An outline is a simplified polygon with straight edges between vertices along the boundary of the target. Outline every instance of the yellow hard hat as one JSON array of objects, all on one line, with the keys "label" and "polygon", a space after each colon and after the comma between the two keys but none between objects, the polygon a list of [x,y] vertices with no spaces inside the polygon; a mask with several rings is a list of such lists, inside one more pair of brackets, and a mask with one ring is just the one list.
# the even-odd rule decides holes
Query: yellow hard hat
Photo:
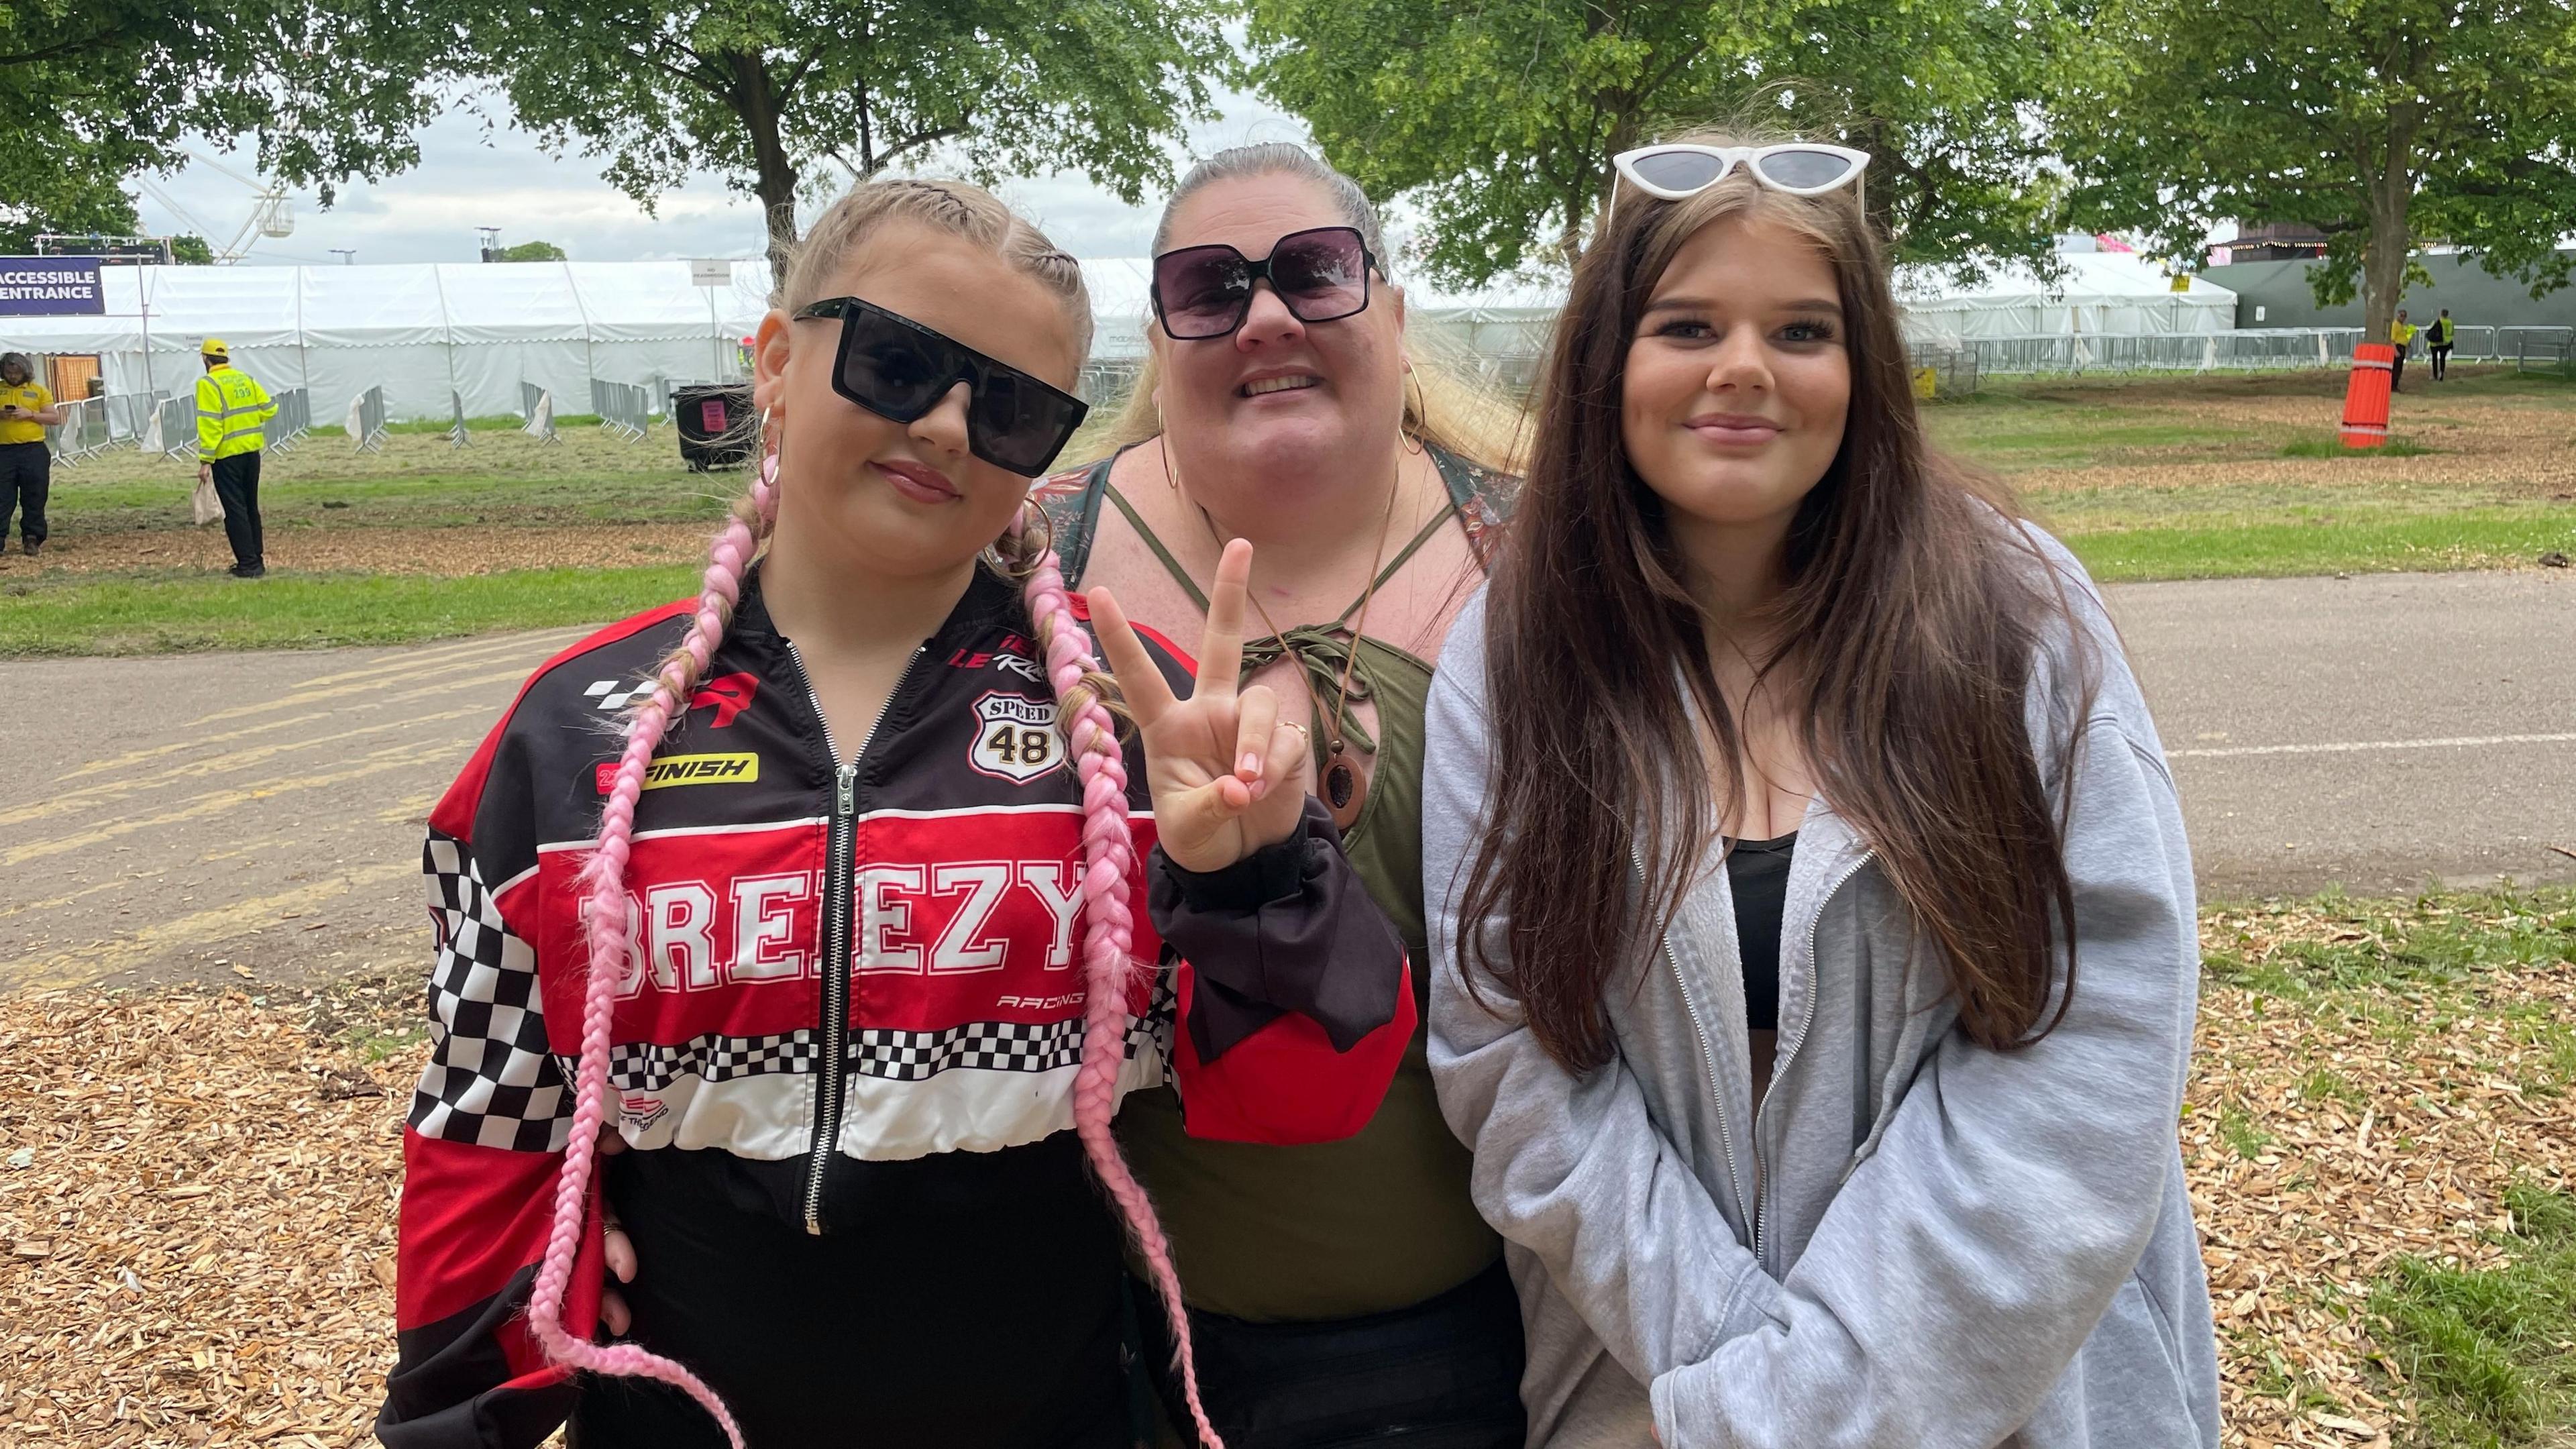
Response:
[{"label": "yellow hard hat", "polygon": [[228,346],[222,339],[208,337],[202,342],[200,350],[202,356],[228,357]]}]

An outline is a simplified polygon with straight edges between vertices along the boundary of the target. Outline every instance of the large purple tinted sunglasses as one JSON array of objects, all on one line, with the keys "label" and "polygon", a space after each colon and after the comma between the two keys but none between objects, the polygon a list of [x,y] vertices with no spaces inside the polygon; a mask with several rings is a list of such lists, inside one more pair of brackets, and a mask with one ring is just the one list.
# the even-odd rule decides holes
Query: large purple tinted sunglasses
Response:
[{"label": "large purple tinted sunglasses", "polygon": [[1336,226],[1296,232],[1280,237],[1266,258],[1255,262],[1230,245],[1212,244],[1180,248],[1155,256],[1150,296],[1157,317],[1167,334],[1176,340],[1203,340],[1233,335],[1247,319],[1257,281],[1267,280],[1292,315],[1307,324],[1343,319],[1365,310],[1369,300],[1369,275],[1376,262],[1357,228]]}]

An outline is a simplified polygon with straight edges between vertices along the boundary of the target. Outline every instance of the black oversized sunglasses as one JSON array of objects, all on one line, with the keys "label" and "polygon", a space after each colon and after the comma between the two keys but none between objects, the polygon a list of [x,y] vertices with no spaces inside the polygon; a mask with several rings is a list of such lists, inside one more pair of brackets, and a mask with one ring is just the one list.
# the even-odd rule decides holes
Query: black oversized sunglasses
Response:
[{"label": "black oversized sunglasses", "polygon": [[932,410],[958,381],[969,383],[968,442],[973,455],[1015,474],[1034,477],[1044,472],[1080,426],[1089,410],[1085,402],[1023,371],[989,357],[913,320],[853,296],[818,301],[794,313],[797,320],[838,318],[844,323],[831,382],[836,393],[855,404],[890,420],[909,424]]},{"label": "black oversized sunglasses", "polygon": [[1336,225],[1282,235],[1264,260],[1252,261],[1231,245],[1209,244],[1176,249],[1154,257],[1150,297],[1159,322],[1174,340],[1203,340],[1230,335],[1240,329],[1248,315],[1256,282],[1267,279],[1291,314],[1305,324],[1348,318],[1366,309],[1369,299],[1369,272],[1376,262],[1358,229]]}]

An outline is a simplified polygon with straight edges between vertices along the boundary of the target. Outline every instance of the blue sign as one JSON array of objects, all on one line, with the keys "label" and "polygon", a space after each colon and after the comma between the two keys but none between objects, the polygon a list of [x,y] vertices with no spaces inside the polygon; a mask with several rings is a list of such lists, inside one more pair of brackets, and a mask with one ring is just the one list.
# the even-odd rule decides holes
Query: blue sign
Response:
[{"label": "blue sign", "polygon": [[105,311],[100,259],[93,257],[0,257],[0,315],[99,315]]}]

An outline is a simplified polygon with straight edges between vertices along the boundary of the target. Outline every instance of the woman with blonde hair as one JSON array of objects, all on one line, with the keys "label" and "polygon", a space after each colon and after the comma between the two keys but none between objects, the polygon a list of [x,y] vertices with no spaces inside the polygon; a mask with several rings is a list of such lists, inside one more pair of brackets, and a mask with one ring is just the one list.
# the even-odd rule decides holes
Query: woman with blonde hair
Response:
[{"label": "woman with blonde hair", "polygon": [[[1128,406],[1114,455],[1054,481],[1047,501],[1068,580],[1109,588],[1130,615],[1178,636],[1195,630],[1229,541],[1256,545],[1242,669],[1310,732],[1320,794],[1354,870],[1415,953],[1423,949],[1419,818],[1423,703],[1448,621],[1481,576],[1490,529],[1508,503],[1515,413],[1439,381],[1411,338],[1375,210],[1355,183],[1294,145],[1259,145],[1222,152],[1191,170],[1165,209],[1154,242],[1150,368]],[[1311,1449],[1359,1442],[1395,1449],[1519,1449],[1520,1324],[1496,1237],[1468,1198],[1469,1156],[1441,1119],[1418,1038],[1373,1120],[1344,1142],[1288,1147],[1206,1140],[1185,1131],[1186,1094],[1138,1093],[1121,1113],[1118,1132],[1174,1243],[1208,1414],[1235,1449]],[[1158,1323],[1140,1315],[1171,1420],[1186,1422]],[[1182,1055],[1223,1045],[1222,1034],[1177,1039]]]},{"label": "woman with blonde hair", "polygon": [[[533,1447],[568,1417],[572,1444],[614,1449],[871,1444],[999,1449],[1123,1449],[1134,1441],[1122,1238],[1145,1268],[1182,1392],[1181,1422],[1217,1448],[1192,1386],[1190,1347],[1165,1237],[1110,1132],[1122,1098],[1176,1079],[1196,1130],[1248,1141],[1317,1142],[1355,1132],[1373,1113],[1417,1023],[1402,945],[1330,842],[1301,729],[1277,723],[1272,692],[1213,662],[1194,682],[1172,649],[1105,627],[1137,729],[1116,727],[1085,620],[1026,497],[1084,415],[1072,391],[1092,322],[1077,263],[985,192],[950,182],[868,183],[819,218],[760,326],[754,389],[766,422],[751,489],[713,545],[701,594],[607,627],[544,665],[429,817],[424,863],[439,946],[429,990],[432,1049],[405,1130],[395,1365],[377,1433],[393,1449]],[[1219,561],[1204,646],[1229,664],[1240,633],[1249,548]]]}]

